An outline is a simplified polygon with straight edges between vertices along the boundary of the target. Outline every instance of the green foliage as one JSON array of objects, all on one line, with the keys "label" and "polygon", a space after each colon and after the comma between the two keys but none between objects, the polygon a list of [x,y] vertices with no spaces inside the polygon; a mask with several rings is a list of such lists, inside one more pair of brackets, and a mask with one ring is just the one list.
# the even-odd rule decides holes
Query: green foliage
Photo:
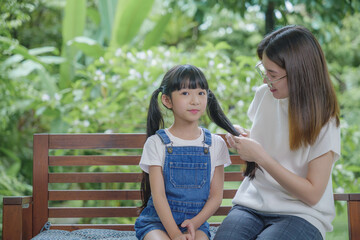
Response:
[{"label": "green foliage", "polygon": [[59,85],[60,89],[63,89],[69,87],[74,75],[75,71],[75,66],[76,61],[75,57],[77,50],[75,46],[67,42],[79,36],[82,36],[84,31],[86,18],[86,0],[71,1],[66,1],[66,2],[62,31],[62,41],[63,39],[62,48],[62,57],[67,60],[63,62],[60,67],[60,80]]},{"label": "green foliage", "polygon": [[113,25],[111,45],[113,47],[124,46],[122,45],[130,43],[130,41],[134,39],[149,12],[153,6],[154,0],[149,0],[145,1],[139,0],[134,0],[130,1],[124,0],[119,0],[118,2],[117,9],[114,21],[114,27]]}]

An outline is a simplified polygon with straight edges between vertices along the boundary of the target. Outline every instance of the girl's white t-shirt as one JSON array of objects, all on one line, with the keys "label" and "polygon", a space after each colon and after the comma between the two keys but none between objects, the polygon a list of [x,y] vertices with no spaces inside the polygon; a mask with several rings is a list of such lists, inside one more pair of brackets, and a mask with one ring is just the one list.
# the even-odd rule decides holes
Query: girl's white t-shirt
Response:
[{"label": "girl's white t-shirt", "polygon": [[[164,167],[165,155],[165,146],[158,135],[156,134],[149,137],[145,143],[143,150],[142,156],[140,162],[140,168],[144,171],[148,173],[149,171],[149,167],[153,165],[160,166]],[[211,168],[211,180],[213,175],[215,167],[222,165],[225,167],[231,164],[229,153],[227,146],[225,142],[219,135],[211,134],[212,141],[212,145],[210,146]],[[168,136],[173,143],[173,146],[204,146],[203,142],[204,140],[204,133],[205,132],[201,131],[201,135],[196,139],[192,140],[184,140],[176,137],[171,134],[167,128],[165,131]]]},{"label": "girl's white t-shirt", "polygon": [[[260,143],[267,153],[274,159],[290,171],[301,177],[306,177],[309,163],[314,159],[330,151],[334,152],[334,162],[338,160],[340,155],[340,128],[336,126],[336,119],[331,119],[328,123],[324,125],[314,145],[302,147],[295,151],[290,150],[289,143],[288,108],[288,99],[278,99],[274,98],[266,85],[263,85],[257,89],[254,99],[248,110],[248,115],[253,124],[250,133],[250,137]],[[262,212],[278,214],[284,214],[297,216],[306,220],[318,228],[325,240],[325,231],[332,231],[332,227],[331,223],[335,216],[335,211],[332,186],[332,177],[329,178],[327,186],[323,195],[319,202],[313,206],[308,205],[293,196],[276,181],[274,180],[270,174],[263,169],[263,171],[257,170],[253,181],[246,177],[240,186],[232,202],[236,204],[248,207]]]}]

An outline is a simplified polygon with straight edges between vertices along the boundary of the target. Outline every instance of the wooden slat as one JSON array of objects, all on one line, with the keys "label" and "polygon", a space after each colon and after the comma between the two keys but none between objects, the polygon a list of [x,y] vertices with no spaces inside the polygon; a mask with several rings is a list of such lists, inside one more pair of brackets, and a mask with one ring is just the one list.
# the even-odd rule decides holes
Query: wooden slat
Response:
[{"label": "wooden slat", "polygon": [[3,228],[3,239],[23,239],[23,230],[22,232],[23,227],[22,222],[23,224],[22,217],[22,207],[18,205],[4,205],[3,212],[3,223],[4,221]]},{"label": "wooden slat", "polygon": [[142,178],[142,173],[85,173],[79,172],[81,173],[49,173],[49,183],[92,183],[125,182],[140,182]]},{"label": "wooden slat", "polygon": [[134,231],[134,225],[132,224],[52,224],[50,229],[64,230],[68,231],[72,231],[80,229],[90,229],[88,228],[95,229],[109,229],[123,231]]},{"label": "wooden slat", "polygon": [[215,213],[214,215],[219,216],[226,216],[232,207],[233,206],[221,206]]},{"label": "wooden slat", "polygon": [[[49,156],[49,166],[79,166],[102,165],[138,165],[140,161],[141,155],[127,156],[104,156],[88,155],[83,156]],[[232,155],[230,157],[232,165],[244,165],[246,162],[239,157],[240,156]]]},{"label": "wooden slat", "polygon": [[347,194],[349,195],[349,199],[353,201],[360,201],[360,193],[353,193],[351,194]]},{"label": "wooden slat", "polygon": [[137,134],[53,134],[49,135],[49,149],[116,149],[120,149],[124,148],[129,149],[133,149],[142,148],[146,140],[146,134]]},{"label": "wooden slat", "polygon": [[223,199],[232,199],[235,195],[237,191],[237,189],[225,189],[223,192]]},{"label": "wooden slat", "polygon": [[349,199],[349,194],[334,194],[334,200],[343,201],[348,201]]},{"label": "wooden slat", "polygon": [[[352,240],[356,240],[360,239],[360,201],[359,199],[357,200],[350,200],[348,203],[348,221],[349,227],[348,225],[349,231],[349,239]],[[356,194],[355,193],[354,198],[357,198],[357,196],[355,196],[360,194]]]},{"label": "wooden slat", "polygon": [[[140,190],[49,190],[49,200],[52,201],[78,200],[141,200],[141,194]],[[225,189],[223,193],[223,199],[231,199],[235,196],[237,189]]]},{"label": "wooden slat", "polygon": [[231,158],[232,165],[242,165],[246,164],[246,161],[243,160],[239,157],[241,156],[235,155],[230,155],[230,160]]},{"label": "wooden slat", "polygon": [[141,156],[102,156],[90,155],[86,155],[84,156],[50,156],[49,159],[49,166],[81,166],[102,165],[138,165],[140,161]]},{"label": "wooden slat", "polygon": [[244,178],[243,173],[241,172],[225,172],[224,180],[227,181],[242,181]]},{"label": "wooden slat", "polygon": [[[22,218],[22,226],[23,238],[21,239],[31,239],[32,237],[33,231],[32,233],[33,225],[33,202],[23,205]],[[6,239],[8,238],[4,238],[2,239]],[[13,239],[15,238],[10,238]]]},{"label": "wooden slat", "polygon": [[49,190],[49,201],[75,200],[141,200],[141,195],[140,190]]},{"label": "wooden slat", "polygon": [[3,199],[3,204],[6,205],[21,205],[28,204],[32,203],[32,197],[30,196],[14,196],[8,197],[10,196],[4,196]]},{"label": "wooden slat", "polygon": [[[49,173],[49,183],[90,183],[111,182],[141,182],[142,177],[142,173]],[[225,172],[225,181],[242,181],[244,178],[241,172]]]},{"label": "wooden slat", "polygon": [[[137,217],[139,212],[139,208],[135,207],[92,207],[94,208],[89,207],[79,208],[53,207],[49,207],[49,218],[76,218],[83,217],[81,218],[104,217]],[[230,210],[232,206],[221,206],[215,213],[214,215],[219,216],[226,216]]]},{"label": "wooden slat", "polygon": [[219,222],[209,222],[209,225],[212,226],[217,227],[221,225],[221,223]]},{"label": "wooden slat", "polygon": [[[122,231],[134,231],[134,225],[132,224],[51,224],[51,229],[59,230],[72,231],[82,229],[90,229],[88,228],[95,229],[108,229]],[[220,226],[221,222],[209,222],[210,226],[214,226],[215,227]]]},{"label": "wooden slat", "polygon": [[88,207],[78,208],[74,207],[70,208],[62,207],[49,207],[49,218],[82,218],[105,217],[138,217],[139,208],[135,207]]},{"label": "wooden slat", "polygon": [[33,168],[33,210],[35,214],[33,216],[33,236],[39,233],[41,229],[48,220],[48,183],[48,148],[49,134],[36,135],[35,133],[34,137]]}]

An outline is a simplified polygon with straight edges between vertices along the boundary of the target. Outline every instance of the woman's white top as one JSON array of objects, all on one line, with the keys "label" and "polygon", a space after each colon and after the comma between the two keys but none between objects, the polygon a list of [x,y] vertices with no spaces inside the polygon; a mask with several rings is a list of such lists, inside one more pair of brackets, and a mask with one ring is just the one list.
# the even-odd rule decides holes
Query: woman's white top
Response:
[{"label": "woman's white top", "polygon": [[[143,150],[142,156],[140,162],[140,168],[144,171],[148,173],[149,171],[149,167],[153,165],[160,166],[164,167],[165,157],[165,146],[158,135],[156,134],[149,137],[145,143]],[[222,165],[225,167],[231,164],[229,153],[227,146],[225,142],[220,136],[211,133],[212,145],[210,146],[211,168],[211,179],[212,179],[214,172],[215,167]],[[173,143],[173,146],[204,146],[203,142],[204,140],[204,133],[205,132],[201,131],[201,135],[196,139],[192,140],[184,140],[176,137],[171,134],[167,128],[165,131],[168,136]]]},{"label": "woman's white top", "polygon": [[[267,153],[284,167],[297,175],[305,178],[307,174],[308,164],[314,159],[330,151],[334,152],[334,162],[338,160],[340,155],[340,128],[336,126],[336,122],[334,118],[324,125],[314,145],[302,147],[295,151],[290,150],[289,143],[288,108],[288,99],[275,99],[265,84],[257,89],[254,99],[248,110],[248,116],[253,123],[250,134],[250,137],[260,143]],[[330,175],[325,191],[319,202],[313,206],[308,205],[293,196],[286,190],[267,172],[263,168],[263,172],[257,169],[255,177],[252,181],[247,177],[242,182],[232,202],[236,204],[248,207],[262,212],[278,214],[284,214],[297,216],[306,220],[318,228],[325,240],[325,231],[332,231],[332,227],[331,223],[335,216],[335,211],[332,186],[332,180]]]}]

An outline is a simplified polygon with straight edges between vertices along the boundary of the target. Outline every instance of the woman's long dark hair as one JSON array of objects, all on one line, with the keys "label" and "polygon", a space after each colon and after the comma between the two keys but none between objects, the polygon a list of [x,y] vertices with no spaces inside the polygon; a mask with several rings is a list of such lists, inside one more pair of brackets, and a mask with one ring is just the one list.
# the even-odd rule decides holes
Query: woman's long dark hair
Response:
[{"label": "woman's long dark hair", "polygon": [[[185,88],[195,89],[199,87],[208,91],[207,114],[212,121],[220,127],[235,136],[239,136],[240,134],[234,127],[230,121],[225,115],[216,98],[212,91],[209,89],[207,81],[201,70],[194,66],[190,65],[179,65],[172,68],[165,74],[160,87],[153,92],[149,106],[147,120],[147,138],[155,134],[157,130],[164,128],[164,121],[158,101],[158,97],[159,93],[165,94],[171,98],[171,92]],[[141,206],[141,210],[145,208],[151,195],[150,183],[149,178],[149,174],[143,171],[143,177],[141,185],[141,192],[143,205]],[[247,162],[247,166],[244,175],[253,179],[255,175],[256,165],[254,162]]]},{"label": "woman's long dark hair", "polygon": [[289,25],[271,33],[264,38],[258,46],[257,51],[258,56],[261,60],[264,54],[272,61],[282,68],[286,70],[287,76],[287,83],[289,91],[288,117],[289,127],[289,146],[291,150],[296,150],[302,146],[310,145],[314,144],[322,128],[330,119],[334,118],[338,127],[340,123],[339,117],[340,113],[335,91],[328,72],[326,60],[320,45],[314,35],[305,27],[293,25]]}]

